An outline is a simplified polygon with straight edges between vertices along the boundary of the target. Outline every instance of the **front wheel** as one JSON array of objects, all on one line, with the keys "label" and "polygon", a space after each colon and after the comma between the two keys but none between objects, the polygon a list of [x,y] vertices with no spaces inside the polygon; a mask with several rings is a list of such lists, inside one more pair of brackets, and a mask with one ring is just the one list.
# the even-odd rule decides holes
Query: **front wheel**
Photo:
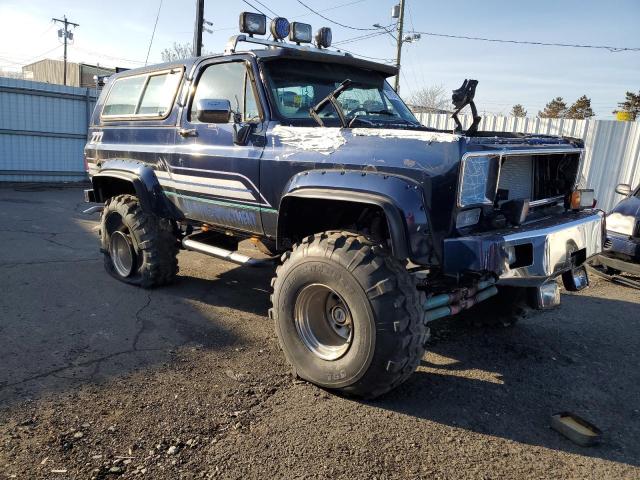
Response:
[{"label": "front wheel", "polygon": [[120,195],[107,200],[101,217],[101,241],[106,270],[117,279],[124,282],[148,288],[169,284],[173,281],[178,271],[177,257],[178,245],[171,221],[144,212],[135,196],[129,195]]},{"label": "front wheel", "polygon": [[274,290],[270,314],[275,321],[276,334],[287,359],[298,376],[317,385],[360,397],[373,398],[394,388],[406,380],[416,369],[423,355],[428,332],[423,320],[424,315],[421,306],[421,294],[403,264],[370,239],[360,234],[348,232],[326,232],[308,237],[283,256],[283,263],[277,270],[272,285]]}]

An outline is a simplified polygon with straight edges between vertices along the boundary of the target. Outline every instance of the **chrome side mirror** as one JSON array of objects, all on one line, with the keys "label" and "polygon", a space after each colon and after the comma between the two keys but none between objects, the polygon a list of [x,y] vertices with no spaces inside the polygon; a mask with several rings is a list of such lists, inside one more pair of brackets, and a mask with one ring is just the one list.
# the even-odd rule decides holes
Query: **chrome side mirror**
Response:
[{"label": "chrome side mirror", "polygon": [[196,120],[203,123],[228,123],[232,112],[229,100],[223,99],[201,99],[197,101],[196,108]]},{"label": "chrome side mirror", "polygon": [[617,185],[615,191],[619,194],[627,197],[631,195],[631,185],[622,183]]}]

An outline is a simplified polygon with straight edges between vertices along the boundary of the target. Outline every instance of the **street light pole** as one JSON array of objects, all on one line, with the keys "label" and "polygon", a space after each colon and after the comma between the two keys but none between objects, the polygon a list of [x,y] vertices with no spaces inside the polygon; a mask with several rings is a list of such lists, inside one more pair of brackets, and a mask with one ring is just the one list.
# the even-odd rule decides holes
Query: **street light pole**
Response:
[{"label": "street light pole", "polygon": [[396,61],[396,65],[398,70],[395,80],[395,92],[399,93],[400,74],[401,58],[403,39],[403,26],[404,20],[405,0],[400,0],[400,8],[398,24],[397,47]]}]

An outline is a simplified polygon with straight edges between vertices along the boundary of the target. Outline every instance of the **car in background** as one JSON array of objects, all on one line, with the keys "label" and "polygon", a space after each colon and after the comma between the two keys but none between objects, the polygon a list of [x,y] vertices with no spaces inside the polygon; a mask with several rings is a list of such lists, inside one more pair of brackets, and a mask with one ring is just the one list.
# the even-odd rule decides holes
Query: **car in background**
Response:
[{"label": "car in background", "polygon": [[629,184],[619,184],[616,188],[616,192],[625,197],[608,214],[606,218],[606,238],[602,252],[597,261],[606,268],[606,273],[613,274],[621,272],[626,272],[640,277],[640,184],[633,190]]}]

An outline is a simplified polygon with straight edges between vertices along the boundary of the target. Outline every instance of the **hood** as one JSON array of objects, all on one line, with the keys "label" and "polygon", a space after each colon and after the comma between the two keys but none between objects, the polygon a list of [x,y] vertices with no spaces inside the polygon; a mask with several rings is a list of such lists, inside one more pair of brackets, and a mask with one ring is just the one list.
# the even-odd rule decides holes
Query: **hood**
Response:
[{"label": "hood", "polygon": [[360,128],[346,129],[335,127],[305,127],[276,125],[271,132],[274,147],[281,146],[281,156],[288,159],[314,163],[316,169],[325,165],[329,168],[342,167],[346,169],[362,169],[408,175],[412,177],[435,176],[446,173],[460,161],[460,135],[448,133],[413,130],[375,128]]},{"label": "hood", "polygon": [[606,220],[607,224],[607,230],[625,235],[632,236],[634,232],[639,233],[636,227],[636,223],[640,221],[640,199],[636,196],[632,196],[624,199],[617,204],[609,213]]}]

